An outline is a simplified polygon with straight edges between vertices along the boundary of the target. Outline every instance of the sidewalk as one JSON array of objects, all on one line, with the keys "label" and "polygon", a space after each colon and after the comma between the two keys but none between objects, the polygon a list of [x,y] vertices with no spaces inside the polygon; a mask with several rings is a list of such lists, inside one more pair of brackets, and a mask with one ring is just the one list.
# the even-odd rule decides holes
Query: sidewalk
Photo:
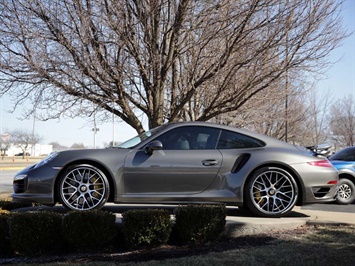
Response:
[{"label": "sidewalk", "polygon": [[300,212],[310,216],[313,219],[311,219],[306,223],[308,224],[329,225],[351,225],[349,224],[355,225],[355,204],[354,206],[354,212],[352,213],[339,212],[321,211],[309,210],[305,210],[299,207],[295,207],[294,209],[300,208]]},{"label": "sidewalk", "polygon": [[326,211],[305,210],[300,207],[296,206],[288,216],[280,218],[267,218],[240,216],[227,216],[227,234],[232,237],[274,231],[294,229],[304,225],[355,225],[355,213],[334,212]]}]

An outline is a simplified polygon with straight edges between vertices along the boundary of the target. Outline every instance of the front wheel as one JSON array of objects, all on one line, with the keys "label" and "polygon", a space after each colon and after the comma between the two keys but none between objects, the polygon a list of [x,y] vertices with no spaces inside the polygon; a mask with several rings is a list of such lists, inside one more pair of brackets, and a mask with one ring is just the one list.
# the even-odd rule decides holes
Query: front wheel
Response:
[{"label": "front wheel", "polygon": [[293,209],[298,197],[298,187],[292,175],[283,169],[275,167],[263,167],[255,172],[248,180],[246,184],[246,195],[245,199],[248,207],[255,215],[266,217],[280,217],[285,215]]},{"label": "front wheel", "polygon": [[73,210],[83,210],[100,209],[106,202],[109,196],[109,183],[104,173],[99,169],[91,165],[82,164],[84,165],[75,165],[68,168],[60,178],[58,185],[58,195],[60,196],[60,200],[64,207]]},{"label": "front wheel", "polygon": [[339,187],[338,186],[338,191],[336,199],[336,202],[339,204],[345,205],[350,204],[354,201],[355,197],[355,187],[354,183],[350,180],[346,178],[341,178],[338,183]]}]

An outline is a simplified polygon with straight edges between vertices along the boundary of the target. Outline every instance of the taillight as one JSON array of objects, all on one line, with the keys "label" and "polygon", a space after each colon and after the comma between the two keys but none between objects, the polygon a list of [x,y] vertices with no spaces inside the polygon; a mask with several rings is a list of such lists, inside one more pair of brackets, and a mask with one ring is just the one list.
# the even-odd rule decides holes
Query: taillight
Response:
[{"label": "taillight", "polygon": [[325,159],[325,160],[318,161],[308,162],[309,165],[315,166],[328,167],[332,167],[332,165],[329,161]]}]

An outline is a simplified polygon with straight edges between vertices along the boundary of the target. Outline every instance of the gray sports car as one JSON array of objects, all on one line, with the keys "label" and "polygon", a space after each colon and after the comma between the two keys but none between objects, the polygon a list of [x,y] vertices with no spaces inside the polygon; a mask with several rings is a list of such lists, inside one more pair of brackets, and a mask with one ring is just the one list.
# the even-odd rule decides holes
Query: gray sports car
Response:
[{"label": "gray sports car", "polygon": [[14,179],[13,201],[27,201],[36,202],[46,205],[54,205],[59,201],[67,208],[76,210],[100,209],[106,202],[125,203],[164,203],[168,204],[195,203],[222,203],[244,207],[259,216],[270,217],[280,217],[286,215],[296,205],[333,201],[336,195],[338,178],[338,172],[327,159],[310,150],[292,145],[266,136],[227,126],[201,122],[183,122],[162,125],[129,140],[116,147],[104,149],[72,150],[53,153],[40,162],[25,169],[17,174]]}]

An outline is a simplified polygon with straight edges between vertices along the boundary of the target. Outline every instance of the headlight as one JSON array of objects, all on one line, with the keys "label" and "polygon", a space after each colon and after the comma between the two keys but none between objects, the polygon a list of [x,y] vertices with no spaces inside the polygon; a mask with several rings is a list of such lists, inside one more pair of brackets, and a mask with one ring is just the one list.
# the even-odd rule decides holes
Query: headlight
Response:
[{"label": "headlight", "polygon": [[37,168],[45,164],[46,164],[55,158],[58,154],[58,152],[53,152],[51,153],[41,161],[40,162],[36,164],[34,168]]},{"label": "headlight", "polygon": [[14,181],[17,181],[25,179],[27,176],[27,174],[19,174],[21,175],[17,175],[14,177]]}]

